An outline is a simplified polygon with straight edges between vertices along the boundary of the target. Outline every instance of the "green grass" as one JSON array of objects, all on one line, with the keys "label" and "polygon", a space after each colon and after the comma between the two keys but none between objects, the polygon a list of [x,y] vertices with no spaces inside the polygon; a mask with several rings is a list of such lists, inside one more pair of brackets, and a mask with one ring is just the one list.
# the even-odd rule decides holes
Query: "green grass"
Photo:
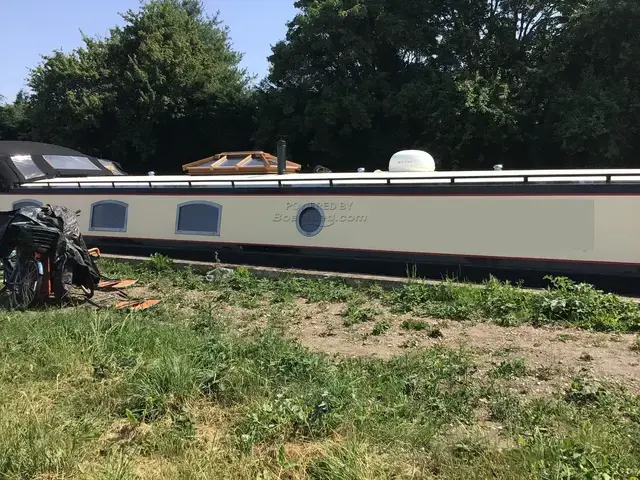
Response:
[{"label": "green grass", "polygon": [[111,262],[102,262],[108,273],[134,275],[150,282],[160,283],[165,288],[186,288],[194,290],[214,290],[220,292],[220,297],[231,303],[251,307],[263,300],[279,304],[291,302],[296,298],[302,298],[310,302],[347,302],[346,323],[352,324],[373,320],[379,313],[369,302],[373,298],[396,314],[410,313],[416,316],[461,320],[490,321],[507,327],[524,324],[570,326],[593,331],[626,332],[640,331],[640,304],[603,292],[588,284],[576,283],[564,277],[549,278],[549,287],[539,292],[526,289],[491,278],[480,286],[445,281],[438,283],[426,283],[413,280],[392,290],[384,290],[378,286],[351,286],[340,280],[320,280],[296,278],[291,276],[274,279],[263,279],[252,276],[246,269],[240,268],[229,276],[209,282],[189,269],[174,272],[171,262],[164,257],[158,256],[136,268]]},{"label": "green grass", "polygon": [[493,371],[492,374],[497,377],[507,378],[518,377],[522,377],[526,375],[527,371],[525,363],[521,357],[516,359],[511,359],[502,361]]},{"label": "green grass", "polygon": [[429,329],[429,324],[425,321],[417,319],[408,319],[402,322],[401,327],[406,330],[421,331]]},{"label": "green grass", "polygon": [[[429,478],[564,478],[579,479],[630,478],[640,472],[640,400],[614,386],[578,377],[551,396],[540,397],[515,394],[508,382],[531,374],[521,360],[506,359],[492,371],[482,373],[468,352],[437,347],[411,350],[390,359],[360,358],[337,359],[308,350],[282,334],[292,310],[283,307],[300,297],[313,302],[341,302],[354,311],[344,318],[373,321],[357,309],[372,291],[335,282],[296,280],[260,280],[241,272],[211,283],[193,272],[175,272],[168,261],[158,259],[138,270],[105,262],[99,265],[106,274],[135,275],[150,288],[167,294],[157,309],[138,313],[74,309],[4,314],[0,320],[0,478],[229,478],[252,479],[299,478],[328,479]],[[375,298],[392,307],[414,311],[451,311],[456,318],[480,318],[484,308],[493,312],[492,318],[537,323],[546,307],[535,307],[562,295],[553,289],[534,300],[516,287],[493,284],[476,290],[448,283],[433,287],[413,284],[393,292],[375,291]],[[633,327],[632,314],[624,320],[595,323],[572,302],[568,311],[554,308],[553,321],[593,328],[604,325],[622,330]],[[266,325],[250,325],[240,332],[234,313],[224,313],[228,302],[244,305],[269,318]],[[619,300],[583,300],[601,294],[567,289],[597,312],[633,312]],[[208,291],[203,299],[185,294],[191,290]],[[378,320],[372,327],[384,334],[386,320]],[[503,428],[496,430],[485,426],[486,418]],[[496,300],[488,307],[482,307],[482,298]]]},{"label": "green grass", "polygon": [[383,320],[376,322],[372,330],[372,335],[376,336],[381,335],[382,335],[391,329],[392,325],[388,320]]},{"label": "green grass", "polygon": [[381,313],[374,307],[358,304],[360,303],[351,301],[347,305],[343,315],[345,317],[344,326],[350,326],[361,323],[372,321]]}]

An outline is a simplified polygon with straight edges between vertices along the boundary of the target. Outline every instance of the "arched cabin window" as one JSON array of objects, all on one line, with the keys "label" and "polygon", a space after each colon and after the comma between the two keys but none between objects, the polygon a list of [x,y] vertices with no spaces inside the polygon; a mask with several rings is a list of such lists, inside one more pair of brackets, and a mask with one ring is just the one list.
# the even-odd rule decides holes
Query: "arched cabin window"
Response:
[{"label": "arched cabin window", "polygon": [[15,210],[25,207],[31,206],[34,207],[41,207],[42,205],[41,201],[30,199],[24,199],[16,201],[12,204],[12,209]]},{"label": "arched cabin window", "polygon": [[93,203],[91,207],[89,225],[89,230],[94,231],[110,231],[125,232],[127,228],[128,210],[128,205],[123,202],[115,200],[106,200]]},{"label": "arched cabin window", "polygon": [[221,214],[222,206],[213,202],[199,201],[192,201],[179,204],[177,208],[176,225],[175,233],[182,234],[207,235],[212,235],[219,236],[220,234]]}]

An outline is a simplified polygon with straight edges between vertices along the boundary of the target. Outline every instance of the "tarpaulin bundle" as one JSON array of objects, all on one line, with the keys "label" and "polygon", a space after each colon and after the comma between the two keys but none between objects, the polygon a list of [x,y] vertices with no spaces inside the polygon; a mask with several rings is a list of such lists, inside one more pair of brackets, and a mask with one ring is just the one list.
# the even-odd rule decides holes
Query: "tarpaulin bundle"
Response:
[{"label": "tarpaulin bundle", "polygon": [[51,280],[53,293],[58,300],[68,295],[73,285],[82,286],[92,291],[96,288],[100,280],[100,273],[88,250],[79,228],[76,215],[65,207],[48,205],[41,207],[28,206],[8,212],[0,212],[0,258],[7,258],[14,249],[30,252],[47,253],[51,256],[52,264]]}]

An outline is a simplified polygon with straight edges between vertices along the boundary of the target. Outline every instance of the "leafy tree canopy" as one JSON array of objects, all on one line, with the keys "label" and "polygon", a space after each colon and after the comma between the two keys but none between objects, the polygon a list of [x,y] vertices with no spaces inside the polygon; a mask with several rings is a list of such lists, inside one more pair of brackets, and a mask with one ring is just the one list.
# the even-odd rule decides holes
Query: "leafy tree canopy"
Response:
[{"label": "leafy tree canopy", "polygon": [[28,97],[24,91],[20,91],[17,95],[16,100],[11,104],[2,104],[4,101],[4,97],[0,95],[0,140],[29,140],[30,123],[27,110],[28,106]]},{"label": "leafy tree canopy", "polygon": [[231,49],[227,31],[216,18],[204,15],[201,3],[194,0],[154,0],[144,5],[139,12],[129,11],[122,15],[126,26],[112,29],[107,39],[83,38],[84,46],[69,54],[58,51],[44,57],[44,61],[32,71],[29,84],[34,93],[31,98],[34,135],[45,141],[75,147],[88,153],[119,159],[129,170],[160,169],[176,169],[183,163],[235,146],[244,146],[244,139],[251,129],[249,78],[239,67],[241,55]]},{"label": "leafy tree canopy", "polygon": [[[606,85],[611,76],[597,77],[600,83],[589,83],[599,96],[602,108],[610,111],[606,120],[586,102],[577,85],[557,83],[568,71],[588,80],[590,60],[581,53],[578,38],[589,38],[593,46],[603,41],[615,44],[638,37],[632,26],[638,15],[614,0],[447,0],[300,0],[295,4],[301,12],[289,23],[287,37],[273,48],[270,74],[261,87],[261,119],[258,137],[269,144],[277,134],[287,132],[296,154],[307,154],[314,160],[351,169],[357,166],[384,167],[391,153],[404,148],[422,148],[436,155],[441,168],[487,168],[498,162],[513,167],[560,165],[586,142],[610,142],[587,123],[608,124],[615,109],[627,110],[622,93],[613,101]],[[628,17],[626,25],[619,22],[605,31],[593,17],[609,12],[610,19]],[[609,163],[622,160],[619,139],[609,152]],[[629,62],[625,73],[639,78]],[[631,138],[629,131],[619,133],[627,140]],[[629,49],[638,42],[630,40]]]},{"label": "leafy tree canopy", "polygon": [[14,104],[0,106],[0,138],[21,138],[52,142],[121,161],[130,172],[176,170],[182,164],[220,151],[256,147],[273,152],[277,138],[286,135],[292,159],[309,166],[319,163],[338,170],[386,168],[389,157],[398,150],[415,147],[433,153],[441,169],[484,169],[501,162],[508,168],[586,166],[634,166],[640,142],[640,2],[625,0],[297,0],[298,14],[289,22],[286,37],[272,48],[269,74],[256,89],[239,65],[242,56],[230,47],[228,32],[216,16],[207,16],[198,0],[151,0],[138,11],[124,13],[125,26],[112,29],[105,39],[83,37],[84,46],[70,53],[52,52],[30,74],[31,95],[21,94]]}]

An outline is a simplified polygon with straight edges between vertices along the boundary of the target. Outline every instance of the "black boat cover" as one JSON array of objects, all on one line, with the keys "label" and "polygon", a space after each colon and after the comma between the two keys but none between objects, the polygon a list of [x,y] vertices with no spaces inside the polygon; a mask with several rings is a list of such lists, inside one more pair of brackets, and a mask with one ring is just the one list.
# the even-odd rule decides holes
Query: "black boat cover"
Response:
[{"label": "black boat cover", "polygon": [[72,177],[109,176],[125,174],[120,164],[114,161],[96,158],[68,148],[44,143],[16,141],[0,141],[0,191],[8,191],[23,184],[49,178]]},{"label": "black boat cover", "polygon": [[68,295],[73,285],[82,286],[92,291],[96,288],[100,280],[100,273],[89,253],[79,228],[76,215],[65,207],[48,205],[41,207],[27,206],[16,210],[0,213],[0,258],[7,258],[15,248],[29,251],[48,252],[52,260],[51,280],[53,293],[58,300]]}]

